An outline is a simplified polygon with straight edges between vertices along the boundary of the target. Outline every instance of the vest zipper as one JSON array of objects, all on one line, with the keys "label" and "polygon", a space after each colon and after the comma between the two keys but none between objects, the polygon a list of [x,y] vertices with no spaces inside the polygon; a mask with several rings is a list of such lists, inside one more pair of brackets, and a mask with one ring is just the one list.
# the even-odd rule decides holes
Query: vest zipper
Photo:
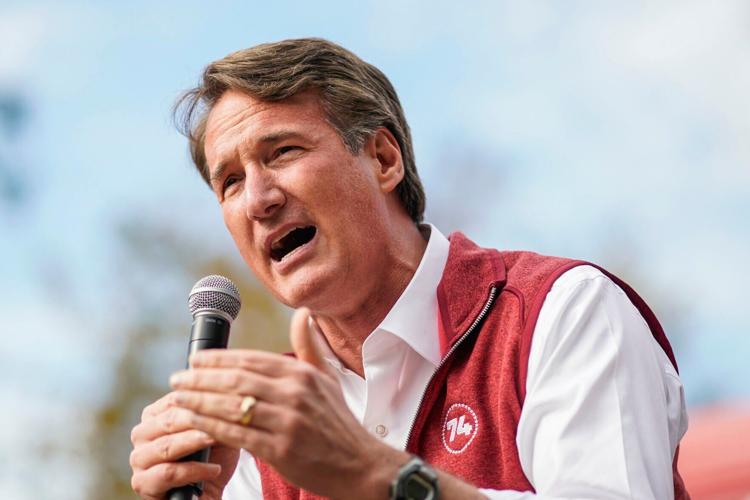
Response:
[{"label": "vest zipper", "polygon": [[453,345],[442,359],[432,374],[423,392],[418,404],[409,429],[405,446],[407,449],[409,444],[416,420],[426,395],[435,376],[459,346],[477,327],[483,320],[494,303],[497,293],[497,287],[493,286],[490,290],[488,298],[483,307],[475,319],[469,327]]}]

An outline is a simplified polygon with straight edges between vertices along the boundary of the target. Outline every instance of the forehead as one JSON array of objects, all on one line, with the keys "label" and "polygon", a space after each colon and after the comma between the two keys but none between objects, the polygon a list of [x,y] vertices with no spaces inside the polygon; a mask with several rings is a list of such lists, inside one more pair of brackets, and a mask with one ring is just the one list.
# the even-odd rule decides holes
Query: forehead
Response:
[{"label": "forehead", "polygon": [[251,143],[265,136],[288,132],[310,135],[327,128],[332,130],[325,118],[317,93],[313,91],[301,92],[281,101],[263,101],[236,90],[228,90],[219,99],[208,114],[205,131],[205,147],[206,157],[210,166],[214,158],[228,154],[241,143]]}]

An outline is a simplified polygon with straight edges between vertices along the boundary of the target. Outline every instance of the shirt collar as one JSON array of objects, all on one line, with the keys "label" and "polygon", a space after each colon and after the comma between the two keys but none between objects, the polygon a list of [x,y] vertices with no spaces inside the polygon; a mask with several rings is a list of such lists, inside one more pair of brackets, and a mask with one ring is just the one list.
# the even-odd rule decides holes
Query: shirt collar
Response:
[{"label": "shirt collar", "polygon": [[[435,366],[441,361],[440,345],[438,338],[438,311],[437,288],[442,276],[449,254],[449,240],[432,224],[424,224],[420,228],[429,232],[428,243],[417,270],[398,300],[375,330],[365,340],[366,345],[377,339],[379,331],[385,331],[400,339],[421,356]],[[318,336],[324,357],[333,367],[340,371],[344,371],[344,367],[335,355],[322,334],[318,331]]]},{"label": "shirt collar", "polygon": [[425,252],[413,277],[395,304],[376,330],[384,330],[401,339],[425,359],[437,366],[441,360],[440,346],[437,338],[438,320],[438,304],[436,291],[444,270],[449,251],[449,241],[438,229],[427,223],[430,234]]}]

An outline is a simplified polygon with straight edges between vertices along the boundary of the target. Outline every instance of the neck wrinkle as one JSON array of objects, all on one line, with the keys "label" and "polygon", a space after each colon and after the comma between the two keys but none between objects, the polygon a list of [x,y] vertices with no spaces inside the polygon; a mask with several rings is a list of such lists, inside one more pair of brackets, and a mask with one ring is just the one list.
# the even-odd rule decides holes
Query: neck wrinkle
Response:
[{"label": "neck wrinkle", "polygon": [[410,282],[414,275],[426,250],[427,241],[418,228],[413,226],[415,230],[411,232],[407,242],[394,248],[387,257],[388,265],[383,265],[383,277],[366,297],[353,309],[343,314],[329,315],[314,312],[315,318],[331,350],[345,367],[364,378],[364,370],[362,356],[362,344],[386,317]]}]

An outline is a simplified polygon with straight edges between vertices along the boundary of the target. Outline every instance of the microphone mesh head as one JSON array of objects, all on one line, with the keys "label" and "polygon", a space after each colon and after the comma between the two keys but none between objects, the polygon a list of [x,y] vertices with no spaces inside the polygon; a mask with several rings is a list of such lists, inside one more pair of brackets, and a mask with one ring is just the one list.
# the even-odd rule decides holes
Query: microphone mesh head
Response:
[{"label": "microphone mesh head", "polygon": [[191,314],[195,317],[197,313],[207,310],[219,310],[230,316],[232,320],[236,319],[241,307],[241,303],[239,291],[232,281],[225,277],[218,275],[210,275],[201,279],[195,284],[190,293],[188,299],[188,303]]}]

